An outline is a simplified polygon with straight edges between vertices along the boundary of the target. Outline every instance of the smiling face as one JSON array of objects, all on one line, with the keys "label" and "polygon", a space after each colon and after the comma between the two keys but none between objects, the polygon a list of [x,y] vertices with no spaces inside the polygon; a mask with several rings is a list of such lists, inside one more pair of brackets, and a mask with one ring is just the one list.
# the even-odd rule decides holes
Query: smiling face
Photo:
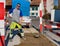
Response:
[{"label": "smiling face", "polygon": [[16,8],[19,9],[20,9],[20,4],[17,4]]}]

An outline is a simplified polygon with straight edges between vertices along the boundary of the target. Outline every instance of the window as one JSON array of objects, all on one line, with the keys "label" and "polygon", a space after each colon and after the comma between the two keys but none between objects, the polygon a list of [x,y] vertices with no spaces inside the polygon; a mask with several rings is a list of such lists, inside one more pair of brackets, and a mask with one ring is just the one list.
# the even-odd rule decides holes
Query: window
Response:
[{"label": "window", "polygon": [[32,10],[38,10],[38,7],[32,7]]},{"label": "window", "polygon": [[35,10],[38,10],[38,7],[36,7]]},{"label": "window", "polygon": [[36,16],[38,16],[38,13],[36,13]]},{"label": "window", "polygon": [[31,14],[34,15],[34,13]]},{"label": "window", "polygon": [[32,7],[32,10],[34,10],[34,7]]}]

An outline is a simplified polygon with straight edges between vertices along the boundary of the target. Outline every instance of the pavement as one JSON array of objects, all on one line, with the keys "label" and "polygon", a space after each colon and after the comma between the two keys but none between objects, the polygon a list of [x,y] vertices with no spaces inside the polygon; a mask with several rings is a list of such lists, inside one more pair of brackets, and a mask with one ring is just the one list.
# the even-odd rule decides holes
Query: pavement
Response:
[{"label": "pavement", "polygon": [[41,29],[39,28],[40,22],[40,18],[35,16],[31,16],[30,18],[32,19],[32,23],[31,23],[33,27],[37,29],[37,30]]},{"label": "pavement", "polygon": [[[29,17],[32,19],[32,23],[31,23],[35,28],[39,29],[39,18],[33,16]],[[37,33],[38,35],[38,31],[37,30],[33,28],[27,29],[26,28],[22,30],[24,30],[24,33],[30,33],[28,34],[32,33],[30,34]],[[21,39],[16,35],[13,40],[15,42],[9,42],[7,40],[6,45],[8,43],[8,46],[13,46],[15,45],[10,43],[16,43],[17,45],[18,41],[20,43],[19,41]],[[9,19],[8,17],[7,19],[11,21],[10,17]],[[16,40],[14,40],[15,38]],[[16,38],[17,36],[17,39]],[[19,39],[19,40],[18,40],[18,39]]]},{"label": "pavement", "polygon": [[50,38],[52,41],[53,42],[58,46],[60,46],[60,36],[56,35],[56,32],[60,32],[60,30],[53,30],[53,32],[52,32],[48,30],[49,31],[45,30],[44,31],[45,36],[47,36],[49,40]]},{"label": "pavement", "polygon": [[27,33],[29,34],[25,34],[26,40],[22,41],[22,43],[18,45],[14,45],[17,46],[49,46],[47,45],[52,46],[56,46],[56,45],[49,41],[45,36],[41,35],[40,36],[39,38],[34,38],[32,34],[30,33],[31,34]]},{"label": "pavement", "polygon": [[[44,35],[40,34],[40,37],[39,38],[34,38],[34,36],[35,34],[39,34],[39,32],[36,29],[38,29],[39,30],[39,24],[41,23],[39,21],[41,20],[38,17],[30,17],[32,19],[32,23],[31,24],[32,24],[32,26],[34,26],[35,28],[31,27],[30,28],[23,28],[25,35],[26,40],[21,39],[19,36],[16,35],[15,37],[14,37],[12,42],[10,41],[8,42],[8,46],[57,46],[52,42],[48,39]],[[35,29],[35,28],[37,28]]]},{"label": "pavement", "polygon": [[8,46],[49,46],[47,45],[52,46],[57,46],[55,44],[50,41],[44,36],[43,36],[41,33],[39,38],[35,38],[34,35],[35,34],[39,34],[39,32],[35,29],[33,27],[29,28],[25,29],[27,28],[22,29],[24,30],[26,40],[24,40],[20,38],[18,38],[20,37],[16,35],[13,39],[12,43],[11,41],[8,42]]},{"label": "pavement", "polygon": [[[12,46],[17,45],[21,43],[21,39],[23,42],[23,38],[22,40],[17,34],[13,39],[11,43],[11,41],[8,42],[8,46]],[[25,34],[29,33],[27,34],[32,34],[35,35],[32,33],[38,34],[38,30],[37,32],[34,28],[26,28],[28,29],[25,28],[23,29]]]}]

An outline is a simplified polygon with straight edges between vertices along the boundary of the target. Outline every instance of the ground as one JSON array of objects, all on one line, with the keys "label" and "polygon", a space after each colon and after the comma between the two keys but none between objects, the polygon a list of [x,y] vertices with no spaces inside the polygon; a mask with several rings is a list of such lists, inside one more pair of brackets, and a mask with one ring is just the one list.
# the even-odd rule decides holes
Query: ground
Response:
[{"label": "ground", "polygon": [[47,39],[44,35],[40,34],[40,37],[38,38],[34,38],[34,34],[39,34],[37,30],[32,27],[27,29],[26,28],[22,29],[24,30],[26,40],[21,39],[16,35],[13,40],[13,42],[10,42],[9,40],[8,46],[56,46],[56,45]]},{"label": "ground", "polygon": [[39,38],[34,38],[32,34],[31,33],[29,34],[25,34],[26,40],[21,43],[21,44],[15,46],[57,46],[54,44],[45,37],[42,35],[41,34]]}]

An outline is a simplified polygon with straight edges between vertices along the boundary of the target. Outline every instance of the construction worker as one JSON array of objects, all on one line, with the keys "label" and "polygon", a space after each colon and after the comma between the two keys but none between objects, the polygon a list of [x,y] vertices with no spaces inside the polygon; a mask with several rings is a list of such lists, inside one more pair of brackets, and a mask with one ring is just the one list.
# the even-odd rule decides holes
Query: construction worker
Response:
[{"label": "construction worker", "polygon": [[[11,33],[10,32],[10,37],[12,37],[12,38],[17,34],[22,38],[24,38],[24,33],[22,29],[21,21],[24,20],[22,18],[23,14],[22,16],[22,11],[20,9],[21,4],[19,3],[17,3],[16,8],[12,9],[8,12],[8,17],[12,17],[12,21],[10,25],[10,29]],[[13,30],[16,28],[18,28],[18,30],[16,31]],[[12,15],[13,16],[10,15],[11,13]],[[15,32],[15,33],[14,34],[14,32]]]}]

